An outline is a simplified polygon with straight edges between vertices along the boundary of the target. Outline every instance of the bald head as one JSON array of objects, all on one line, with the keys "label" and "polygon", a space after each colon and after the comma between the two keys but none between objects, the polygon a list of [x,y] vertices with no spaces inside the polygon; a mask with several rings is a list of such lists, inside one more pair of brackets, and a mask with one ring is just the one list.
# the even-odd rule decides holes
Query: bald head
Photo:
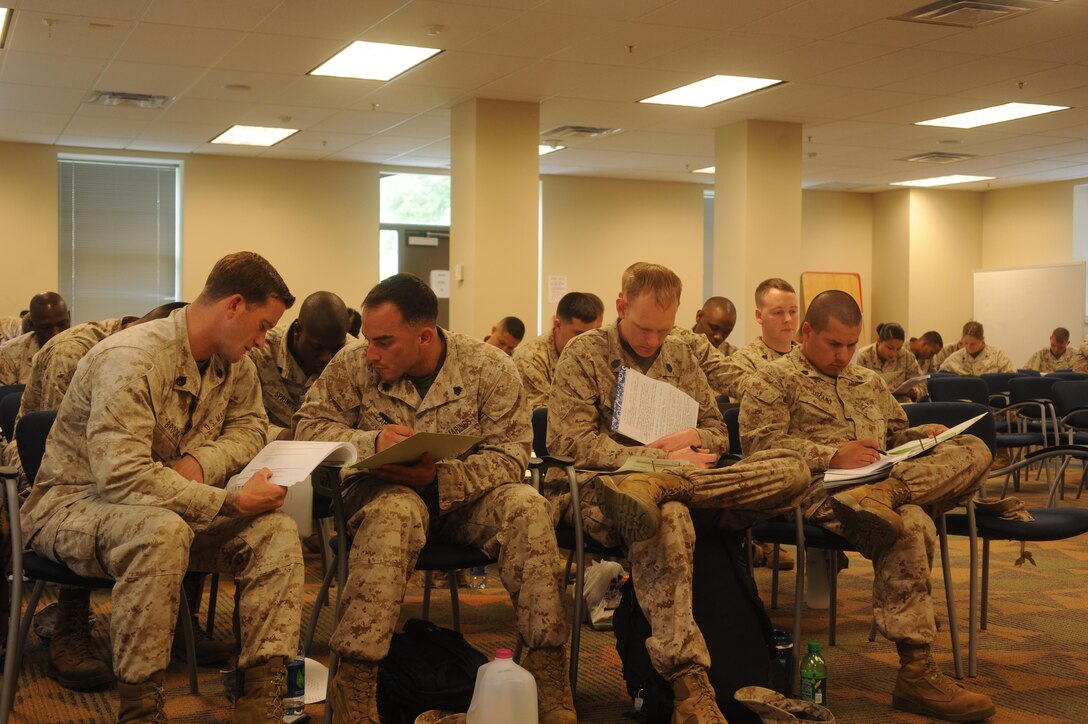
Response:
[{"label": "bald head", "polygon": [[705,301],[702,308],[696,312],[696,321],[693,331],[706,335],[709,342],[715,347],[720,346],[729,336],[736,324],[737,316],[735,305],[728,299],[720,296],[712,296]]},{"label": "bald head", "polygon": [[70,325],[70,315],[65,300],[55,292],[45,292],[36,295],[30,299],[29,310],[30,329],[36,335],[39,346],[43,345],[57,334],[68,329]]},{"label": "bald head", "polygon": [[814,331],[819,332],[826,330],[831,318],[848,327],[860,326],[862,319],[862,314],[860,308],[854,298],[845,292],[838,290],[830,290],[821,293],[814,298],[807,309],[805,317],[805,324],[811,327]]},{"label": "bald head", "polygon": [[339,296],[331,292],[319,291],[308,296],[301,304],[298,319],[292,324],[289,336],[289,350],[307,375],[319,375],[331,359],[344,346],[350,320],[346,305]]}]

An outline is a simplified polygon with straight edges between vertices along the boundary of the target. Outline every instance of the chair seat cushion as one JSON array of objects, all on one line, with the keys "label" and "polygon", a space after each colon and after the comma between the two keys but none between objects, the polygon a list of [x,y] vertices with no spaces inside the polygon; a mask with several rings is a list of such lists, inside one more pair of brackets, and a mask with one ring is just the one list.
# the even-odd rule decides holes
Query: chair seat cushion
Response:
[{"label": "chair seat cushion", "polygon": [[[789,521],[773,520],[757,524],[752,527],[753,538],[757,541],[784,544],[796,544],[796,532],[795,523]],[[819,526],[805,523],[804,528],[804,534],[806,547],[835,550],[852,551],[857,550],[848,540]]]},{"label": "chair seat cushion", "polygon": [[[1011,521],[989,516],[976,516],[979,537],[995,540],[1049,541],[1066,539],[1088,532],[1088,509],[1074,508],[1038,508],[1029,510],[1035,521]],[[949,534],[969,536],[967,517],[966,513],[951,513],[946,516]]]},{"label": "chair seat cushion", "polygon": [[1020,432],[1016,433],[1001,433],[997,435],[997,447],[1024,447],[1034,445],[1042,445],[1044,441],[1042,433],[1028,432]]},{"label": "chair seat cushion", "polygon": [[497,560],[490,557],[477,549],[464,545],[437,543],[428,542],[422,549],[415,565],[415,569],[427,571],[460,569],[478,566],[485,566],[493,563]]},{"label": "chair seat cushion", "polygon": [[114,585],[114,581],[106,579],[88,578],[77,575],[66,566],[52,561],[33,552],[25,552],[23,558],[23,566],[26,578],[33,580],[40,580],[56,584],[98,589],[111,589]]}]

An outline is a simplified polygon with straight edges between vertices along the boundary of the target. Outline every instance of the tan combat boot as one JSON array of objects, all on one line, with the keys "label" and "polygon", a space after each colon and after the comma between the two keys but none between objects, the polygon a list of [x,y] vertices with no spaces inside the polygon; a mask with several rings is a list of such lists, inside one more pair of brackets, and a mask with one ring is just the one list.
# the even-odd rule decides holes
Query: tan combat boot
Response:
[{"label": "tan combat boot", "polygon": [[88,619],[89,611],[90,590],[83,588],[60,588],[53,635],[50,641],[47,671],[51,677],[67,689],[85,691],[111,685],[115,679],[110,664],[100,656],[93,643]]},{"label": "tan combat boot", "polygon": [[569,677],[567,648],[564,646],[529,649],[520,665],[534,675],[537,685],[539,724],[577,724],[577,716],[575,711]]},{"label": "tan combat boot", "polygon": [[909,489],[902,483],[895,481],[885,481],[880,483],[860,486],[837,494],[828,501],[842,525],[845,537],[867,557],[871,559],[891,545],[903,533],[904,523],[895,509],[910,502],[911,496]]},{"label": "tan combat boot", "polygon": [[901,664],[893,692],[893,706],[898,709],[948,721],[962,722],[982,720],[995,715],[996,709],[991,699],[983,694],[970,691],[957,681],[942,674],[932,656],[929,645],[918,645],[896,642]]},{"label": "tan combat boot", "polygon": [[727,720],[718,707],[714,690],[708,679],[706,669],[696,664],[683,669],[670,680],[674,695],[672,724],[727,724]]},{"label": "tan combat boot", "polygon": [[661,519],[660,504],[673,500],[689,502],[695,486],[691,481],[677,475],[658,473],[633,473],[625,476],[617,482],[610,476],[603,475],[596,478],[602,507],[615,523],[624,540],[628,544],[648,539],[656,535]]},{"label": "tan combat boot", "polygon": [[282,722],[284,716],[283,699],[286,689],[286,671],[284,657],[273,657],[263,664],[250,667],[241,672],[237,698],[232,721],[236,724],[253,724],[259,722]]},{"label": "tan combat boot", "polygon": [[379,665],[375,662],[341,659],[332,683],[331,703],[333,707],[333,724],[379,724],[379,717],[377,707],[377,681]]},{"label": "tan combat boot", "polygon": [[118,724],[156,724],[168,722],[164,710],[165,700],[163,686],[165,673],[160,671],[142,683],[132,684],[118,682],[119,705]]}]

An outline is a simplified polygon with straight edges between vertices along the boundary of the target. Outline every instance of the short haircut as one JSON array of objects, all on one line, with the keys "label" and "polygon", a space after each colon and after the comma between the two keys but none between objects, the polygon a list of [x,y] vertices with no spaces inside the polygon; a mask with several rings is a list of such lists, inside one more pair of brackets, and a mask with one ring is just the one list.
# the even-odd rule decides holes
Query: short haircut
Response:
[{"label": "short haircut", "polygon": [[597,312],[596,318],[603,318],[605,307],[603,302],[600,297],[595,294],[586,291],[585,296],[591,300]]},{"label": "short haircut", "polygon": [[1068,342],[1070,338],[1070,334],[1069,330],[1063,327],[1056,327],[1052,333],[1058,343],[1064,343]]},{"label": "short haircut", "polygon": [[508,333],[515,339],[520,341],[524,338],[525,330],[524,322],[515,316],[508,316],[501,319],[496,326],[499,333],[504,331]]},{"label": "short haircut", "polygon": [[585,323],[594,323],[600,315],[597,307],[587,294],[579,292],[569,292],[561,298],[557,306],[556,315],[562,322],[568,323],[575,319]]},{"label": "short haircut", "polygon": [[931,330],[924,333],[921,338],[922,341],[928,344],[939,347],[943,347],[943,337],[936,331]]},{"label": "short haircut", "polygon": [[275,268],[263,257],[253,252],[244,251],[230,254],[220,259],[213,267],[199,296],[205,301],[217,301],[235,294],[240,294],[247,304],[265,305],[270,297],[277,299],[288,309],[294,304],[295,298]]},{"label": "short haircut", "polygon": [[333,292],[325,291],[319,291],[311,294],[301,302],[298,318],[299,325],[310,334],[334,336],[342,337],[346,334],[349,327],[349,317],[347,307],[341,298]]},{"label": "short haircut", "polygon": [[970,321],[964,324],[962,332],[962,336],[970,336],[980,340],[984,338],[984,329],[982,323],[975,321]]},{"label": "short haircut", "polygon": [[651,294],[656,304],[663,309],[675,303],[679,305],[682,289],[682,283],[679,277],[671,270],[661,265],[643,262],[636,262],[627,268],[622,275],[622,292],[628,303],[638,296],[645,293]]},{"label": "short haircut", "polygon": [[150,310],[144,315],[140,319],[144,321],[150,321],[167,317],[175,310],[185,307],[189,303],[182,301],[176,301],[160,305]]},{"label": "short haircut", "polygon": [[790,283],[780,278],[769,278],[760,283],[756,288],[754,298],[756,306],[761,308],[763,305],[763,301],[766,295],[771,289],[775,289],[786,292],[796,294],[795,290]]},{"label": "short haircut", "polygon": [[56,292],[51,291],[37,294],[32,297],[29,303],[28,318],[32,319],[46,313],[50,307],[62,306],[66,307],[66,301]]},{"label": "short haircut", "polygon": [[877,326],[877,333],[879,341],[887,341],[895,339],[905,342],[905,331],[902,326],[894,322],[888,322]]},{"label": "short haircut", "polygon": [[707,310],[714,308],[721,308],[726,314],[736,316],[736,309],[734,303],[727,298],[720,296],[712,296],[705,300],[702,309]]},{"label": "short haircut", "polygon": [[845,292],[838,290],[828,290],[817,295],[809,305],[805,320],[816,333],[827,329],[831,317],[849,327],[855,327],[860,325],[862,321],[862,313],[855,299]]},{"label": "short haircut", "polygon": [[383,280],[373,287],[364,300],[362,307],[372,309],[386,303],[391,303],[399,310],[405,323],[415,326],[430,326],[436,324],[438,312],[438,303],[436,295],[422,279],[411,273],[399,273]]},{"label": "short haircut", "polygon": [[355,337],[358,337],[361,331],[362,323],[361,315],[359,311],[353,308],[348,308],[349,324],[348,333]]}]

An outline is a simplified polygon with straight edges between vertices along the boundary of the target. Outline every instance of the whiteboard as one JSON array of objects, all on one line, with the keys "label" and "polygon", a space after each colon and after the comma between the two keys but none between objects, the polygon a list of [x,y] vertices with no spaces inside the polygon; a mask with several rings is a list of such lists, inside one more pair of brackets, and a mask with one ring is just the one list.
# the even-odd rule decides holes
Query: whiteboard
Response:
[{"label": "whiteboard", "polygon": [[1034,352],[1048,345],[1050,333],[1059,325],[1070,331],[1071,345],[1077,346],[1084,337],[1085,277],[1085,262],[1064,264],[974,272],[973,319],[984,324],[986,341],[1003,349],[1015,366],[1021,367]]}]

